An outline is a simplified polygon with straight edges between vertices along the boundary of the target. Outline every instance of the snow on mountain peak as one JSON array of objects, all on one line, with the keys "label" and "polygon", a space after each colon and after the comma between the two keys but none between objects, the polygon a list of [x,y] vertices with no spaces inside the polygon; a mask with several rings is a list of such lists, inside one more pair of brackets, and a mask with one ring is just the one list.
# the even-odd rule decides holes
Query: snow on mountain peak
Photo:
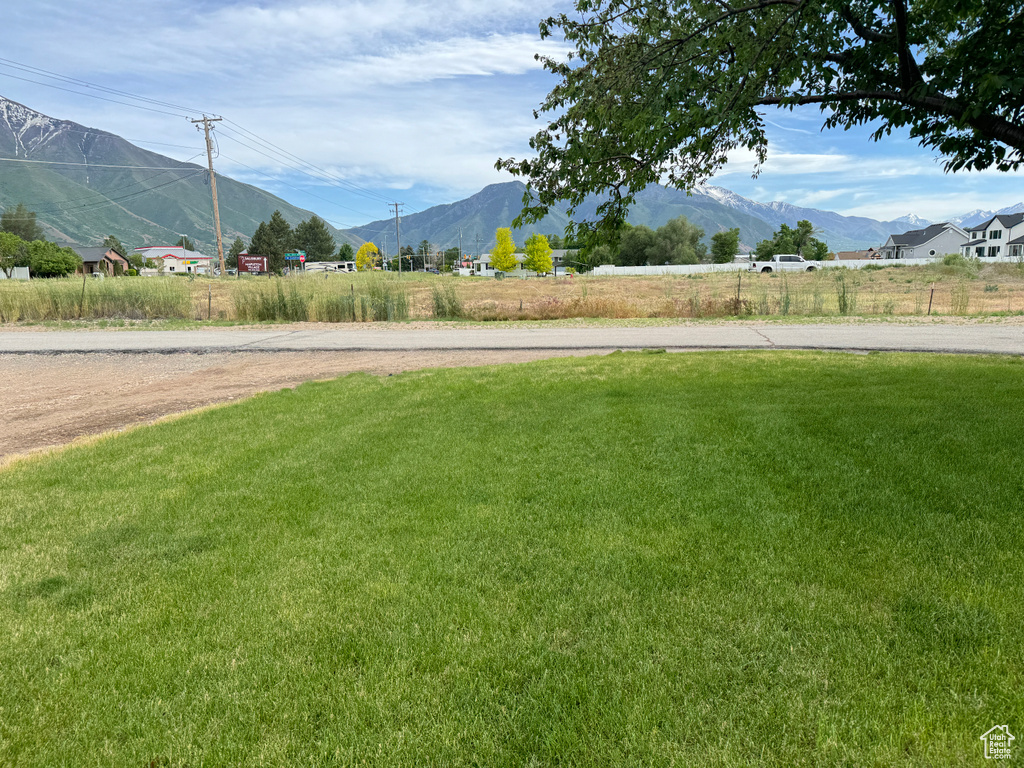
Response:
[{"label": "snow on mountain peak", "polygon": [[23,105],[0,96],[0,123],[6,124],[14,138],[16,155],[22,155],[26,156],[34,149],[47,142],[61,130],[63,121],[59,121],[35,111]]}]

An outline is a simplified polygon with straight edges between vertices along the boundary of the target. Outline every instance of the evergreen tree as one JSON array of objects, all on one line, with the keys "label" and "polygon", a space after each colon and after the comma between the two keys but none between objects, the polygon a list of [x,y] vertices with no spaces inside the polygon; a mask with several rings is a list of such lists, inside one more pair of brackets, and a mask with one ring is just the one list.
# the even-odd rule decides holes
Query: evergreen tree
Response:
[{"label": "evergreen tree", "polygon": [[128,258],[129,254],[128,248],[122,244],[118,237],[114,235],[109,235],[104,241],[103,246],[111,250],[113,250],[124,258]]},{"label": "evergreen tree", "polygon": [[237,269],[238,263],[238,256],[242,251],[246,250],[246,246],[240,237],[236,237],[231,246],[225,260],[225,266],[229,269]]},{"label": "evergreen tree", "polygon": [[327,227],[326,223],[316,215],[312,215],[309,219],[301,222],[294,230],[294,241],[297,248],[305,251],[307,255],[307,261],[314,262],[333,260],[336,244]]},{"label": "evergreen tree", "polygon": [[261,222],[250,241],[249,253],[253,255],[266,256],[268,260],[268,269],[272,272],[281,272],[285,265],[284,255],[285,250],[281,243],[273,234],[267,222]]},{"label": "evergreen tree", "polygon": [[12,209],[5,210],[0,216],[0,231],[8,232],[16,235],[26,242],[30,242],[43,239],[43,230],[36,220],[36,213],[27,209],[23,203],[19,203]]},{"label": "evergreen tree", "polygon": [[181,236],[175,245],[179,247],[184,247],[186,250],[195,251],[196,249],[192,241],[186,236]]},{"label": "evergreen tree", "polygon": [[268,225],[271,234],[276,239],[280,246],[282,254],[294,249],[294,234],[290,226],[279,210],[275,210],[270,219]]},{"label": "evergreen tree", "polygon": [[355,253],[353,247],[350,243],[346,242],[339,247],[337,255],[337,260],[342,261],[354,261],[354,257]]}]

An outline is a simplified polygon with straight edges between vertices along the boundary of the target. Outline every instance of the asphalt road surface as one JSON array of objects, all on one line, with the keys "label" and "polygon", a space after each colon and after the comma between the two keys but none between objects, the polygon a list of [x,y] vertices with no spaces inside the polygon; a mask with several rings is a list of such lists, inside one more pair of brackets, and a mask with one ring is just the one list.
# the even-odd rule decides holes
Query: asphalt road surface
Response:
[{"label": "asphalt road surface", "polygon": [[74,331],[0,332],[0,354],[127,353],[299,352],[330,351],[368,352],[377,351],[560,350],[592,350],[661,348],[669,350],[723,349],[808,349],[854,351],[901,351],[1024,355],[1024,325],[993,323],[967,324],[912,324],[890,323],[767,325],[739,324],[661,326],[657,327],[433,328],[426,329],[401,326],[368,328],[358,325],[299,328],[236,329],[228,328],[170,331]]}]

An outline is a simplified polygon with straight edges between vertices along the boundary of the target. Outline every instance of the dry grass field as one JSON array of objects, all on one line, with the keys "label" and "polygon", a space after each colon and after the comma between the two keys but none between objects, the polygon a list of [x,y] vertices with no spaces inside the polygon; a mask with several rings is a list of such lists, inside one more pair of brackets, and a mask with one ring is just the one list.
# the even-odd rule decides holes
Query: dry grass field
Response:
[{"label": "dry grass field", "polygon": [[[578,318],[668,318],[797,317],[971,316],[1024,314],[1024,267],[1016,264],[962,265],[892,266],[854,270],[838,268],[789,275],[734,273],[640,277],[604,277],[584,276],[504,279],[439,276],[419,273],[402,275],[366,274],[208,280],[124,279],[85,284],[75,279],[0,284],[0,322],[118,318],[235,321],[319,321],[428,319],[441,316],[478,321]],[[438,296],[447,296],[450,313],[438,314]],[[383,304],[377,301],[382,290],[388,297]]]},{"label": "dry grass field", "polygon": [[[866,270],[827,270],[789,275],[734,273],[640,277],[604,277],[582,276],[521,279],[465,278],[416,274],[400,278],[408,297],[410,318],[421,319],[433,317],[433,291],[436,286],[452,285],[461,303],[464,318],[475,320],[539,320],[581,317],[628,318],[658,317],[805,316],[918,316],[927,314],[931,300],[931,315],[1024,314],[1024,270],[1014,263],[984,266],[979,272],[936,264],[930,267],[890,267]],[[232,305],[232,283],[213,283],[213,318],[234,319],[237,313]],[[356,294],[373,275],[332,275],[325,278],[294,278],[295,282],[347,287]],[[193,283],[196,317],[205,317],[207,284]]]}]

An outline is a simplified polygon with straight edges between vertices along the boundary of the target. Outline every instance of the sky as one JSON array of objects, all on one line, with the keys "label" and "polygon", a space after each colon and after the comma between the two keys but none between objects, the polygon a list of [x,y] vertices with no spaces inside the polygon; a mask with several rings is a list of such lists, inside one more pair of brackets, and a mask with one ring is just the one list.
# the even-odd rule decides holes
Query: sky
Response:
[{"label": "sky", "polygon": [[[276,0],[225,2],[218,0],[37,0],[5,9],[5,43],[0,62],[0,94],[49,115],[118,134],[148,149],[182,160],[203,161],[204,141],[187,117],[218,114],[216,171],[259,186],[344,228],[389,217],[389,201],[403,202],[406,214],[467,197],[489,184],[513,179],[493,168],[497,157],[527,157],[529,137],[541,127],[532,114],[556,81],[533,57],[538,53],[558,57],[567,51],[562,42],[538,37],[538,21],[573,6],[559,0],[366,0]],[[869,129],[821,132],[822,113],[812,106],[792,112],[768,110],[769,160],[755,179],[753,157],[738,152],[711,182],[761,202],[779,201],[886,220],[911,213],[933,221],[978,209],[998,209],[1024,200],[1024,175],[990,172],[946,174],[933,152],[921,148],[903,132],[876,143],[868,139]],[[25,72],[19,64],[151,99],[148,111],[83,95],[130,101],[106,92]]]}]

